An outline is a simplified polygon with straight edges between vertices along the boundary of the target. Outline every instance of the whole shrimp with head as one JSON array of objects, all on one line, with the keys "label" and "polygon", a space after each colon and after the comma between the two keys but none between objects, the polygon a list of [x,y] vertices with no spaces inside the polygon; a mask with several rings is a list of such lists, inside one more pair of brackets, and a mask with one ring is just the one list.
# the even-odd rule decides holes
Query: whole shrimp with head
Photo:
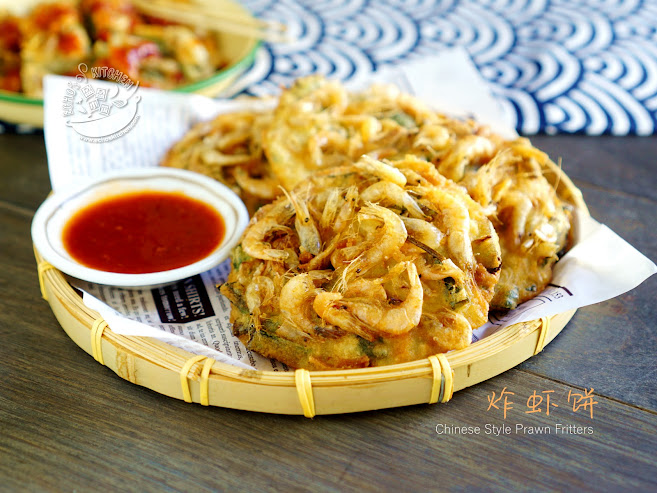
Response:
[{"label": "whole shrimp with head", "polygon": [[[297,368],[321,369],[375,366],[410,361],[443,351],[467,347],[472,329],[484,323],[499,273],[500,249],[495,232],[481,207],[462,188],[438,174],[433,165],[423,166],[413,156],[390,164],[366,156],[356,164],[319,171],[257,214],[244,233],[241,245],[235,250],[239,259],[222,290],[234,305],[231,314],[234,331],[248,348]],[[257,282],[267,288],[256,296],[249,286],[255,274],[272,276],[272,283]],[[256,315],[249,309],[258,304]],[[406,177],[420,177],[411,182]]]}]

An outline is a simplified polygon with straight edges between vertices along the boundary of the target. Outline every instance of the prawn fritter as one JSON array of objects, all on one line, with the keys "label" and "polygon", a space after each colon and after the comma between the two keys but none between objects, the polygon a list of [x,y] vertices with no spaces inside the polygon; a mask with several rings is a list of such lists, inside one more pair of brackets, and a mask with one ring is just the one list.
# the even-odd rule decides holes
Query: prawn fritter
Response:
[{"label": "prawn fritter", "polygon": [[[319,76],[309,76],[298,80],[282,94],[271,125],[265,133],[265,148],[273,170],[286,188],[290,189],[314,171],[323,168],[351,164],[356,161],[365,153],[379,159],[401,158],[414,148],[415,139],[419,137],[419,152],[429,152],[422,146],[423,139],[438,132],[445,146],[450,144],[454,133],[438,126],[448,120],[431,111],[416,99],[389,85],[375,85],[366,91],[359,93],[348,92],[338,81],[331,81]],[[461,123],[449,119],[454,126],[459,127]],[[459,132],[471,132],[467,125]],[[433,138],[431,143],[436,144],[437,139]]]},{"label": "prawn fritter", "polygon": [[365,156],[355,164],[319,171],[271,204],[262,207],[251,220],[232,256],[233,269],[221,291],[231,302],[233,330],[248,348],[297,368],[321,369],[366,367],[406,362],[470,345],[472,329],[485,323],[502,262],[497,234],[480,205],[470,198],[466,190],[440,175],[432,164],[411,156],[392,165]]},{"label": "prawn fritter", "polygon": [[[73,2],[61,2],[39,3],[31,11],[21,24],[22,38],[20,48],[20,77],[23,92],[28,96],[34,98],[41,98],[43,94],[43,77],[48,74],[75,74],[80,64],[88,61],[91,51],[91,42],[83,24],[83,19]],[[3,31],[0,36],[4,37],[8,26],[3,25]]]},{"label": "prawn fritter", "polygon": [[197,124],[179,141],[169,151],[160,165],[191,170],[211,177],[227,185],[240,196],[251,214],[262,205],[270,202],[280,194],[279,182],[273,174],[263,151],[262,140],[263,129],[271,120],[271,112],[240,112],[220,115],[211,121]]},{"label": "prawn fritter", "polygon": [[486,211],[500,237],[503,263],[500,280],[491,304],[494,309],[513,309],[519,304],[534,297],[546,287],[552,277],[553,266],[566,247],[570,230],[571,206],[561,201],[543,173],[549,162],[547,155],[535,148],[525,139],[519,139],[505,145],[488,163],[465,172],[461,184],[467,187],[470,194]]}]

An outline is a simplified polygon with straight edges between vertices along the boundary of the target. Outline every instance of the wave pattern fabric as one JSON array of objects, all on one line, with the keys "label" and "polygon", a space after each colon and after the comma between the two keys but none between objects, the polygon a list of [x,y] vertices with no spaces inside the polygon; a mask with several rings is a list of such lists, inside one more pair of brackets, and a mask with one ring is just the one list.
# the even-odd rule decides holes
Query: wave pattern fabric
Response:
[{"label": "wave pattern fabric", "polygon": [[244,4],[260,18],[287,23],[289,32],[299,40],[290,44],[265,44],[240,87],[247,93],[254,95],[274,94],[300,76],[318,73],[348,81],[365,77],[379,67],[434,54],[446,48],[459,46],[465,49],[520,133],[571,133],[627,135],[652,135],[657,129],[657,0],[383,0],[244,0]]}]

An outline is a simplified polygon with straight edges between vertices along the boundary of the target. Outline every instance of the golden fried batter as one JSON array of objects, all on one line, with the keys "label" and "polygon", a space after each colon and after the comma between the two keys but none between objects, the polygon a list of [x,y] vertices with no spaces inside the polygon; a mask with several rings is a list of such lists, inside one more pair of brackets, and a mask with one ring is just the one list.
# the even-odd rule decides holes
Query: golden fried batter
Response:
[{"label": "golden fried batter", "polygon": [[320,76],[312,76],[299,79],[282,94],[273,119],[264,136],[265,150],[274,172],[288,190],[316,170],[353,163],[365,154],[378,159],[402,158],[408,153],[432,157],[440,156],[445,150],[451,148],[462,135],[469,135],[479,129],[471,122],[462,122],[451,119],[432,111],[418,100],[389,85],[375,85],[366,91],[359,93],[350,93],[338,81],[330,81]]},{"label": "golden fried batter", "polygon": [[263,130],[271,120],[271,112],[238,112],[218,115],[214,120],[197,124],[179,141],[169,151],[160,165],[192,170],[216,179],[227,185],[241,197],[252,215],[258,207],[274,200],[281,192],[277,178],[272,175],[270,166],[263,152],[262,139]]},{"label": "golden fried batter", "polygon": [[416,99],[388,86],[374,86],[363,93],[350,93],[340,83],[317,76],[301,78],[282,95],[271,124],[264,134],[265,151],[270,160],[273,171],[288,189],[318,169],[353,163],[363,154],[394,160],[410,154],[433,163],[441,174],[466,186],[469,192],[485,209],[500,235],[504,266],[492,304],[495,308],[508,309],[537,295],[551,280],[553,265],[566,246],[570,224],[569,206],[560,201],[553,188],[543,175],[548,158],[524,139],[508,141],[472,121],[460,121],[432,111]]},{"label": "golden fried batter", "polygon": [[318,369],[367,367],[410,361],[471,344],[471,330],[485,322],[501,264],[498,236],[480,205],[470,198],[464,189],[441,176],[429,162],[410,156],[391,165],[365,156],[355,164],[316,172],[286,195],[257,211],[232,255],[233,269],[221,291],[232,303],[231,319],[234,331],[248,348],[297,368]]},{"label": "golden fried batter", "polygon": [[572,207],[559,199],[553,186],[549,183],[544,174],[549,160],[547,155],[535,148],[525,139],[519,139],[502,146],[493,159],[483,166],[466,171],[460,183],[466,186],[471,196],[484,207],[500,237],[503,265],[500,279],[491,306],[500,309],[513,309],[519,304],[534,297],[544,289],[551,280],[553,267],[568,242]]}]

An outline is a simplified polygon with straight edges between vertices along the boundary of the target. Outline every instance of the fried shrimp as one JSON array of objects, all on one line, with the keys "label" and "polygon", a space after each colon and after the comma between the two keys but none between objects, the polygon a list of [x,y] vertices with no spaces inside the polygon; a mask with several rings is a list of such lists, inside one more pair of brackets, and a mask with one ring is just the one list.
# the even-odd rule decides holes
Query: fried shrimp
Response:
[{"label": "fried shrimp", "polygon": [[[439,174],[434,166],[411,155],[392,164],[366,157],[356,164],[319,171],[256,214],[232,254],[233,270],[220,291],[231,301],[233,330],[249,349],[279,360],[292,367],[314,369],[351,368],[389,364],[415,360],[439,352],[468,346],[472,329],[485,323],[502,262],[497,235],[481,206],[471,198],[464,189]],[[262,275],[272,281],[263,283]]]},{"label": "fried shrimp", "polygon": [[291,278],[283,287],[280,293],[280,309],[284,320],[288,323],[309,336],[313,337],[315,327],[322,324],[322,321],[313,310],[313,303],[318,294],[324,292],[315,286],[315,282],[324,280],[330,278],[330,272],[324,273],[321,271],[314,271],[311,273],[300,274]]},{"label": "fried shrimp", "polygon": [[437,204],[443,219],[443,224],[450,233],[447,239],[447,247],[458,265],[463,268],[471,268],[474,263],[474,257],[470,235],[470,213],[465,203],[444,190],[434,188],[428,191],[427,196],[433,204]]},{"label": "fried shrimp", "polygon": [[278,178],[273,174],[263,150],[262,136],[264,129],[268,126],[272,116],[271,111],[256,112],[247,111],[235,113],[221,114],[211,121],[200,123],[191,128],[187,134],[170,149],[160,164],[166,166],[192,170],[211,177],[225,184],[240,196],[252,214],[262,205],[270,202],[281,194]]},{"label": "fried shrimp", "polygon": [[[366,235],[361,243],[356,247],[363,252],[355,258],[336,256],[336,260],[332,260],[335,268],[340,269],[344,264],[348,264],[345,270],[345,277],[347,277],[346,271],[352,276],[365,273],[377,266],[385,265],[386,261],[394,257],[406,240],[407,235],[404,224],[400,217],[389,209],[374,204],[366,203],[357,214],[357,220],[360,224],[359,235]],[[374,225],[363,226],[366,221],[377,223]]]},{"label": "fried shrimp", "polygon": [[308,209],[306,201],[297,199],[295,192],[291,192],[286,195],[294,207],[295,213],[295,228],[300,240],[302,250],[314,255],[319,253],[321,246],[321,239],[313,218]]},{"label": "fried shrimp", "polygon": [[445,235],[435,226],[431,223],[421,219],[417,219],[406,217],[402,217],[408,235],[414,240],[423,244],[435,251],[440,249],[440,244]]},{"label": "fried shrimp", "polygon": [[550,281],[554,264],[567,246],[570,225],[571,207],[559,199],[554,188],[547,180],[544,171],[550,162],[546,155],[535,148],[524,138],[507,144],[487,163],[466,173],[461,183],[466,186],[470,194],[486,211],[499,235],[502,251],[503,265],[492,306],[499,309],[511,309],[541,292]]},{"label": "fried shrimp", "polygon": [[[313,303],[316,313],[325,321],[339,327],[347,332],[353,332],[369,340],[373,340],[375,336],[395,336],[407,333],[419,324],[422,313],[423,299],[423,288],[415,265],[411,262],[401,262],[387,275],[383,278],[364,281],[361,279],[357,290],[351,289],[344,294],[323,292],[317,295]],[[385,291],[382,287],[385,281],[398,274],[400,268],[408,273],[409,283],[407,296],[404,301],[388,299]],[[370,297],[369,293],[383,293],[383,297]],[[357,296],[352,298],[348,294]]]},{"label": "fried shrimp", "polygon": [[365,154],[359,161],[355,163],[355,167],[359,170],[373,174],[386,183],[390,183],[403,188],[407,183],[406,178],[402,172],[395,168],[381,161],[375,159]]},{"label": "fried shrimp", "polygon": [[249,226],[245,232],[242,239],[242,248],[246,254],[257,259],[266,260],[283,260],[289,257],[290,253],[282,249],[273,248],[271,243],[266,240],[278,232],[287,235],[292,234],[292,229],[284,224],[294,215],[288,201],[271,204],[260,209],[256,215],[251,219]]},{"label": "fried shrimp", "polygon": [[424,214],[417,203],[408,192],[398,185],[389,181],[379,181],[363,191],[361,195],[361,199],[368,202],[385,204],[389,207],[402,211],[407,210],[410,217],[417,218],[423,218]]},{"label": "fried shrimp", "polygon": [[[273,171],[285,187],[289,189],[315,171],[324,168],[352,164],[369,153],[372,158],[402,158],[413,146],[413,139],[425,122],[438,121],[438,117],[418,101],[402,93],[392,86],[374,86],[364,93],[350,93],[338,82],[328,80],[320,76],[312,76],[299,79],[282,94],[271,123],[264,135],[265,150]],[[361,161],[362,165],[376,166],[374,159],[370,162]],[[401,186],[405,184],[392,181]]]}]

